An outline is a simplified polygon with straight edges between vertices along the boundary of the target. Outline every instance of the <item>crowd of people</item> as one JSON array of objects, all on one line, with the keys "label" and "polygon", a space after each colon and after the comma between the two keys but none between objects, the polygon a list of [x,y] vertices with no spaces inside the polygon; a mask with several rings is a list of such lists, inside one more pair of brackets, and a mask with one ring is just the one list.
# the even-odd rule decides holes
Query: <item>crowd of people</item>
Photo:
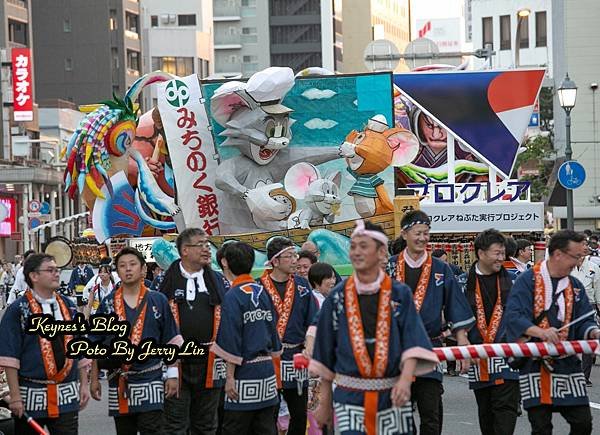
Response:
[{"label": "crowd of people", "polygon": [[[126,247],[95,271],[83,262],[75,266],[68,287],[74,298],[58,293],[60,272],[52,256],[29,252],[18,270],[5,265],[0,283],[10,288],[8,306],[0,323],[0,364],[6,372],[10,391],[7,401],[15,417],[15,434],[34,433],[24,417],[31,417],[54,434],[77,434],[79,413],[91,398],[102,399],[101,373],[108,373],[108,411],[119,434],[306,434],[307,420],[319,426],[322,433],[406,434],[441,434],[443,426],[443,368],[433,350],[447,342],[457,345],[528,341],[554,343],[564,340],[600,339],[595,313],[600,308],[600,271],[596,260],[598,245],[594,235],[565,230],[555,233],[548,242],[546,259],[533,263],[530,240],[514,240],[491,228],[474,239],[475,261],[466,272],[449,263],[444,250],[428,251],[431,221],[423,211],[411,211],[402,218],[400,239],[391,243],[380,225],[359,220],[351,236],[349,255],[354,272],[343,280],[332,266],[320,260],[319,246],[307,240],[298,251],[291,239],[273,236],[265,246],[268,261],[264,273],[256,280],[251,274],[255,261],[255,250],[243,242],[227,242],[215,254],[221,271],[212,270],[210,244],[204,231],[193,227],[179,234],[176,243],[180,258],[166,270],[147,265],[141,252]],[[446,372],[466,374],[477,403],[480,429],[483,434],[513,434],[522,403],[534,434],[552,434],[552,413],[561,413],[575,434],[592,434],[592,418],[587,395],[593,355],[544,358],[460,360]],[[128,323],[127,340],[142,349],[151,339],[154,345],[199,349],[195,355],[164,363],[158,355],[142,359],[66,357],[73,336],[64,335],[51,339],[25,332],[30,314],[47,314],[60,322],[74,319],[78,312],[89,318],[108,314]],[[113,346],[117,335],[90,333],[86,337],[91,345]]]}]

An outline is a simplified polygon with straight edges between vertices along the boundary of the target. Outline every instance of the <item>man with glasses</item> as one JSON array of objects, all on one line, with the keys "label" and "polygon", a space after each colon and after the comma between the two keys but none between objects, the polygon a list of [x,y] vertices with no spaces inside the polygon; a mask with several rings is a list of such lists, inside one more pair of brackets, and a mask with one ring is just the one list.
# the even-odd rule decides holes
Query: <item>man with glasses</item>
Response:
[{"label": "man with glasses", "polygon": [[24,412],[36,419],[41,426],[46,426],[51,434],[78,434],[78,412],[85,407],[89,399],[87,368],[89,360],[76,360],[66,357],[67,346],[74,336],[66,335],[48,341],[37,334],[27,334],[25,330],[29,317],[33,314],[46,314],[57,320],[71,321],[77,312],[76,308],[70,300],[56,292],[59,286],[59,271],[53,257],[45,254],[32,254],[26,260],[22,270],[29,290],[7,309],[0,323],[0,365],[5,369],[10,392],[7,402],[15,418],[15,434],[37,434],[30,427],[23,416]]},{"label": "man with glasses", "polygon": [[[549,258],[518,276],[510,292],[505,313],[507,330],[507,341],[528,340],[555,343],[567,340],[600,339],[600,332],[592,316],[579,318],[593,310],[580,280],[568,275],[587,252],[584,235],[571,230],[561,230],[553,235],[548,244]],[[559,412],[571,426],[570,433],[583,435],[592,433],[592,420],[581,362],[577,355],[562,358],[526,359],[519,368],[521,395],[534,434],[552,434],[552,413]]]},{"label": "man with glasses", "polygon": [[[592,307],[600,314],[600,267],[590,260],[590,254],[589,243],[588,245],[588,255],[579,260],[575,268],[571,271],[571,275],[579,280],[583,284]],[[582,357],[582,370],[585,376],[587,386],[591,388],[592,384],[590,379],[591,371],[595,361],[595,355],[591,354],[584,354]]]},{"label": "man with glasses", "polygon": [[268,262],[272,269],[267,269],[259,280],[272,299],[278,319],[277,328],[283,348],[280,365],[280,374],[283,388],[282,393],[283,397],[287,403],[290,415],[290,421],[288,435],[305,435],[306,428],[307,399],[308,395],[307,370],[294,370],[293,355],[303,352],[306,334],[318,310],[316,300],[313,295],[308,281],[296,275],[298,255],[291,240],[284,237],[276,236],[269,240],[266,246]]},{"label": "man with glasses", "polygon": [[181,259],[172,263],[165,273],[160,289],[167,297],[184,341],[194,341],[205,349],[205,353],[197,358],[184,358],[180,364],[181,389],[178,396],[165,399],[166,433],[175,435],[192,434],[215,434],[218,426],[217,411],[226,374],[225,362],[208,349],[216,337],[220,320],[220,307],[225,291],[225,280],[222,275],[211,268],[211,251],[206,233],[200,228],[188,228],[177,237],[176,244]]},{"label": "man with glasses", "polygon": [[[476,319],[476,326],[470,329],[468,339],[473,344],[501,342],[505,334],[505,324],[501,323],[508,295],[515,279],[515,275],[504,268],[503,263],[505,256],[506,238],[496,229],[488,229],[479,234],[474,241],[474,245],[477,261],[472,264],[467,276],[465,294]],[[471,366],[469,373],[469,388],[473,390],[477,403],[480,429],[483,434],[513,435],[519,409],[519,374],[509,367],[505,358],[480,359]]]},{"label": "man with glasses", "polygon": [[[427,214],[419,209],[405,213],[401,221],[401,236],[406,242],[406,248],[397,255],[390,259],[391,276],[398,281],[405,283],[411,288],[415,305],[434,347],[441,346],[443,337],[443,321],[447,322],[451,331],[455,336],[458,345],[468,345],[467,332],[475,322],[473,315],[465,297],[458,284],[450,267],[438,258],[433,258],[427,251],[431,221]],[[441,366],[438,365],[434,371],[417,377],[412,388],[412,397],[418,408],[420,419],[420,435],[439,435],[442,431],[443,408],[442,399],[443,390]],[[469,362],[464,360],[459,362],[459,371],[466,373],[469,367]]]}]

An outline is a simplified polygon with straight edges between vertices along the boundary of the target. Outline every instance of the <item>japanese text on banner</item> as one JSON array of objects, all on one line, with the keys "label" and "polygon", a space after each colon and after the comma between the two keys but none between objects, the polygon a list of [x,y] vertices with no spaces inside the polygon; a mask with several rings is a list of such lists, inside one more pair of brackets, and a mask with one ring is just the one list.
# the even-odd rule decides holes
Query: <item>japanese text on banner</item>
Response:
[{"label": "japanese text on banner", "polygon": [[161,85],[158,90],[158,106],[164,127],[177,190],[178,204],[182,209],[187,227],[196,227],[204,229],[209,236],[219,234],[219,210],[217,196],[215,192],[215,176],[218,164],[215,158],[215,150],[206,111],[201,101],[202,97],[197,75],[191,75],[183,78],[177,78]]}]

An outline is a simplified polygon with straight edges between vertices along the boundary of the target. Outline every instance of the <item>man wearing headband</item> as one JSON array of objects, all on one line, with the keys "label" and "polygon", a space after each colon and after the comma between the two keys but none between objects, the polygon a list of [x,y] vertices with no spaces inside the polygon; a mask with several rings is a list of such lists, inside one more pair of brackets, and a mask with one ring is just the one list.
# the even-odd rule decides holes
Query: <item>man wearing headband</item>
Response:
[{"label": "man wearing headband", "polygon": [[[411,385],[413,376],[431,371],[439,361],[432,351],[428,336],[415,308],[410,290],[406,285],[392,280],[379,266],[387,254],[387,237],[380,226],[357,220],[357,226],[351,237],[350,258],[354,271],[353,275],[335,287],[323,303],[319,316],[313,355],[309,368],[310,372],[321,377],[320,403],[315,415],[320,425],[331,425],[333,407],[336,413],[337,429],[340,433],[364,433],[371,435],[382,433],[404,434],[411,433],[412,427]],[[332,381],[336,379],[336,390],[332,393]]]},{"label": "man wearing headband", "polygon": [[[414,210],[405,214],[401,221],[401,236],[406,242],[406,248],[397,255],[390,258],[390,268],[393,278],[408,285],[412,290],[414,303],[426,329],[433,346],[441,346],[443,338],[443,318],[449,327],[456,337],[458,345],[468,345],[467,332],[475,322],[472,312],[449,266],[438,258],[433,258],[427,251],[429,239],[430,220],[427,214],[419,210]],[[437,366],[435,370],[417,378],[412,386],[413,400],[417,404],[420,417],[420,434],[440,435],[442,428],[442,418],[443,414],[442,399],[443,392],[441,367]],[[461,372],[466,373],[469,366],[469,361],[463,361]]]},{"label": "man wearing headband", "polygon": [[[294,370],[293,361],[294,354],[302,353],[305,346],[305,336],[318,310],[317,304],[309,284],[305,279],[295,275],[298,257],[292,241],[284,237],[277,236],[268,241],[266,247],[268,260],[267,265],[272,267],[271,271],[268,268],[259,280],[271,297],[278,318],[277,329],[283,348],[280,365],[280,375],[283,388],[282,393],[283,397],[287,403],[290,414],[290,422],[287,435],[304,435],[306,431],[306,418],[308,393],[307,370]],[[301,395],[299,395],[298,382],[301,382]]]}]

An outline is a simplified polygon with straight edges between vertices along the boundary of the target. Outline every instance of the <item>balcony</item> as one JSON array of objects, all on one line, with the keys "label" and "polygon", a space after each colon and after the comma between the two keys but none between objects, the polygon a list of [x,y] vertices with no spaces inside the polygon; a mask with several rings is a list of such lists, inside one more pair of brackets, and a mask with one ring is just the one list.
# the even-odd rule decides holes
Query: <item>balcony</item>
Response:
[{"label": "balcony", "polygon": [[213,21],[218,21],[222,22],[231,21],[238,21],[241,19],[240,12],[240,5],[233,5],[227,2],[218,1],[213,3]]},{"label": "balcony", "polygon": [[7,3],[15,5],[25,9],[27,9],[27,2],[26,2],[22,0],[7,0]]},{"label": "balcony", "polygon": [[215,64],[215,69],[214,74],[234,74],[238,75],[242,73],[242,66],[240,62],[217,61]]},{"label": "balcony", "polygon": [[220,34],[215,34],[214,39],[214,50],[225,49],[242,49],[241,39],[240,35]]}]

